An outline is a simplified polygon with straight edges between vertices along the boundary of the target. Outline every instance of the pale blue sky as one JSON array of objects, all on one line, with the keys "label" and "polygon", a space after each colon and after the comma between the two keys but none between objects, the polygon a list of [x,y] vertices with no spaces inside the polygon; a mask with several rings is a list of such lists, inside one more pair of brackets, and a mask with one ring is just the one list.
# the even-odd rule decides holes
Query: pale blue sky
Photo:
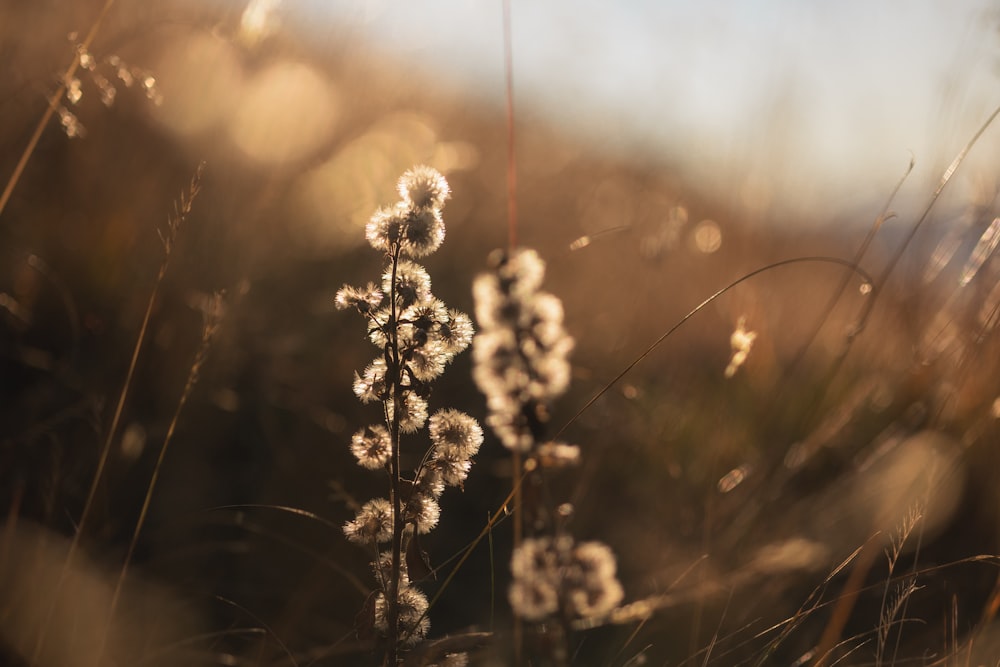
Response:
[{"label": "pale blue sky", "polygon": [[[1000,10],[988,0],[765,0],[739,2],[735,0],[599,2],[595,0],[512,0],[515,97],[519,111],[548,119],[603,148],[628,155],[641,151],[684,165],[697,177],[717,180],[722,188],[737,188],[748,179],[774,178],[774,198],[798,197],[805,208],[853,198],[878,198],[896,181],[913,151],[918,166],[911,183],[930,183],[1000,99]],[[329,32],[354,35],[423,72],[462,86],[478,97],[501,104],[503,92],[501,0],[286,0],[280,10],[300,12],[320,37]],[[992,148],[978,151],[957,186],[971,192],[985,179],[994,184],[998,128],[985,138]]]}]

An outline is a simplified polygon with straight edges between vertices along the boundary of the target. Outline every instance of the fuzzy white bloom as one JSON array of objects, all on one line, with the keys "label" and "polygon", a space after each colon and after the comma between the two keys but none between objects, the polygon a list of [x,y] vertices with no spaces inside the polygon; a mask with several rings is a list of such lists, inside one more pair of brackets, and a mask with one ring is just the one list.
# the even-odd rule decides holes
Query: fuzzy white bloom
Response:
[{"label": "fuzzy white bloom", "polygon": [[482,429],[474,418],[458,410],[452,409],[438,410],[430,419],[429,424],[430,439],[438,451],[452,451],[461,456],[468,458],[476,454],[479,450],[484,438]]},{"label": "fuzzy white bloom", "polygon": [[399,317],[401,334],[407,338],[420,338],[418,344],[434,335],[441,323],[449,323],[450,317],[446,304],[431,295],[430,297],[414,304],[404,310]]},{"label": "fuzzy white bloom", "polygon": [[403,237],[401,245],[402,252],[411,257],[420,257],[430,254],[439,248],[445,237],[445,228],[440,210],[436,209],[410,209],[407,214],[406,224],[403,229]]},{"label": "fuzzy white bloom", "polygon": [[[414,262],[405,259],[399,261],[396,268],[395,291],[397,306],[405,308],[417,303],[426,301],[432,297],[430,276],[424,267]],[[392,280],[392,267],[388,266],[382,274],[382,291],[388,295],[393,289]]]},{"label": "fuzzy white bloom", "polygon": [[349,541],[364,545],[370,544],[374,542],[389,542],[392,538],[392,506],[388,500],[381,498],[376,498],[364,504],[357,514],[354,520],[347,522],[343,528],[345,535]]},{"label": "fuzzy white bloom", "polygon": [[559,608],[558,556],[551,546],[553,541],[549,538],[529,539],[524,540],[512,555],[511,566],[513,580],[509,593],[510,604],[518,614],[528,620],[538,621],[554,614]]},{"label": "fuzzy white bloom", "polygon": [[471,467],[471,457],[477,453],[484,439],[483,432],[477,421],[466,414],[454,409],[445,409],[435,413],[429,420],[429,429],[433,450],[421,474],[421,485],[432,489],[432,495],[439,495],[440,491],[433,491],[446,486],[463,486]]},{"label": "fuzzy white bloom", "polygon": [[432,340],[406,350],[404,355],[406,366],[413,375],[416,380],[426,383],[435,379],[443,373],[450,357],[444,354],[439,344]]},{"label": "fuzzy white bloom", "polygon": [[[471,338],[471,323],[466,316],[456,311],[450,311],[442,301],[432,296],[407,308],[398,316],[398,343],[405,366],[416,380],[426,383],[442,374],[446,366]],[[377,337],[381,340],[385,337],[381,334]]]},{"label": "fuzzy white bloom", "polygon": [[544,421],[545,408],[568,387],[571,369],[568,358],[574,342],[564,331],[562,303],[555,296],[539,290],[544,274],[544,264],[533,250],[517,250],[512,255],[500,257],[494,272],[478,276],[473,287],[479,331],[473,344],[474,380],[486,396],[490,413],[487,422],[505,446],[512,450],[529,451],[535,444],[539,422]]},{"label": "fuzzy white bloom", "polygon": [[445,353],[453,356],[463,351],[471,344],[474,334],[474,330],[471,319],[466,314],[456,310],[448,310],[448,322],[440,322],[436,332],[439,338]]},{"label": "fuzzy white bloom", "polygon": [[383,294],[373,283],[369,283],[365,288],[358,288],[347,285],[345,285],[336,293],[334,302],[335,306],[338,310],[343,310],[349,308],[355,308],[362,313],[367,313],[379,307],[383,299]]},{"label": "fuzzy white bloom", "polygon": [[[370,563],[371,568],[377,580],[380,584],[389,580],[392,570],[392,554],[391,550],[385,550],[380,553],[377,560]],[[402,559],[400,563],[400,588],[409,587],[410,583],[407,567],[406,560]]]},{"label": "fuzzy white bloom", "polygon": [[430,167],[421,165],[407,170],[400,178],[396,186],[402,201],[416,209],[440,209],[450,194],[450,188],[445,178],[436,170]]},{"label": "fuzzy white bloom", "polygon": [[353,388],[355,395],[364,403],[385,400],[387,393],[386,375],[387,371],[385,359],[377,358],[367,367],[362,375],[355,373]]},{"label": "fuzzy white bloom", "polygon": [[620,603],[624,596],[622,587],[616,576],[616,561],[611,549],[602,543],[592,541],[578,544],[572,552],[570,562],[564,573],[564,587],[568,612],[579,618],[591,618],[605,614],[613,609]]},{"label": "fuzzy white bloom", "polygon": [[[402,395],[400,414],[398,418],[400,431],[404,433],[412,433],[423,427],[427,419],[427,403],[425,399],[419,396],[412,391],[404,391]],[[385,402],[386,412],[390,421],[395,417],[394,402],[390,396]]]},{"label": "fuzzy white bloom", "polygon": [[616,565],[614,555],[606,545],[598,542],[575,543],[569,535],[553,538],[530,538],[525,540],[512,556],[511,571],[514,579],[509,594],[511,603],[515,610],[528,620],[540,621],[559,612],[571,618],[590,618],[605,614],[615,608],[623,599],[623,590],[616,576]]},{"label": "fuzzy white bloom", "polygon": [[391,316],[391,311],[387,306],[367,314],[369,315],[369,326],[368,335],[369,339],[375,346],[381,350],[386,346],[389,340],[389,336],[388,327]]},{"label": "fuzzy white bloom", "polygon": [[403,229],[406,223],[408,208],[404,205],[399,204],[378,209],[366,225],[366,238],[371,246],[386,253],[390,253],[395,246],[399,244],[403,236]]},{"label": "fuzzy white bloom", "polygon": [[391,452],[391,442],[387,428],[383,425],[374,425],[362,429],[356,432],[352,438],[351,450],[361,466],[368,469],[381,469],[388,463]]},{"label": "fuzzy white bloom", "polygon": [[[407,638],[403,645],[410,647],[414,646],[424,638],[429,630],[430,624],[429,620],[425,613],[428,608],[428,601],[425,595],[416,588],[401,585],[398,594],[398,636]],[[379,592],[375,602],[375,628],[384,635],[388,633],[388,606],[383,594]]]},{"label": "fuzzy white bloom", "polygon": [[438,524],[440,517],[440,507],[436,499],[431,494],[414,493],[407,504],[406,511],[406,515],[413,524],[419,534],[425,534],[429,532]]},{"label": "fuzzy white bloom", "polygon": [[455,450],[436,450],[425,466],[421,483],[435,481],[434,485],[430,487],[430,493],[438,497],[445,486],[458,486],[464,488],[464,484],[472,465],[471,460]]}]

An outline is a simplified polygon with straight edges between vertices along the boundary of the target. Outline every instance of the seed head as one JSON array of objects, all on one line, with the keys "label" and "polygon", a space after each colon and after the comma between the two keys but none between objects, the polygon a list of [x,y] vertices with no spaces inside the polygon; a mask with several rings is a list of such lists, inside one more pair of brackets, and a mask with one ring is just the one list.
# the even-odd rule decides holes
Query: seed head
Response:
[{"label": "seed head", "polygon": [[389,253],[401,242],[406,224],[408,209],[405,205],[397,204],[393,206],[383,207],[377,210],[366,225],[366,239],[374,249]]},{"label": "seed head", "polygon": [[352,438],[351,447],[352,452],[358,460],[359,465],[368,469],[379,469],[385,467],[389,459],[391,451],[391,441],[387,428],[383,425],[373,425],[357,431]]},{"label": "seed head", "polygon": [[[431,296],[431,279],[425,268],[409,260],[400,260],[397,265],[395,291],[397,307],[406,308],[420,302],[428,300]],[[388,295],[392,290],[392,271],[390,265],[384,272],[382,278],[382,291]]]},{"label": "seed head", "polygon": [[345,284],[336,294],[334,302],[335,306],[338,310],[343,310],[349,308],[355,308],[363,314],[370,312],[379,307],[383,299],[383,294],[373,283],[369,283],[365,288],[357,288]]},{"label": "seed head", "polygon": [[346,523],[343,528],[345,534],[348,540],[363,545],[386,542],[392,540],[392,508],[388,500],[381,498],[376,498],[364,504],[357,514],[355,519]]},{"label": "seed head", "polygon": [[[398,419],[400,431],[404,433],[412,433],[422,428],[427,419],[427,401],[412,391],[404,391],[402,397],[400,414]],[[394,416],[394,401],[390,399],[385,402],[387,416],[391,421]]]},{"label": "seed head", "polygon": [[478,452],[484,438],[482,429],[474,418],[458,410],[452,409],[443,409],[438,411],[430,418],[429,425],[430,438],[437,451],[445,450],[452,451],[465,458],[469,458]]},{"label": "seed head", "polygon": [[[428,601],[425,595],[416,588],[401,585],[398,594],[398,636],[407,638],[404,643],[405,646],[412,647],[425,637],[431,624],[425,613],[428,607]],[[375,604],[375,628],[384,634],[388,634],[388,608],[384,594],[378,593]]]},{"label": "seed head", "polygon": [[445,228],[440,210],[428,208],[426,209],[412,209],[408,211],[406,224],[403,230],[403,237],[401,245],[402,252],[411,257],[422,257],[435,251],[443,242],[445,235]]},{"label": "seed head", "polygon": [[384,359],[378,358],[373,361],[365,370],[363,375],[355,374],[353,389],[356,396],[364,403],[385,400],[388,391],[386,381],[387,366]]},{"label": "seed head", "polygon": [[415,209],[440,209],[450,194],[450,188],[445,178],[436,170],[427,166],[417,166],[405,172],[398,181],[397,188],[403,202]]},{"label": "seed head", "polygon": [[622,588],[616,577],[615,557],[607,546],[598,542],[587,542],[576,544],[570,536],[551,538],[529,538],[513,553],[511,569],[514,580],[509,595],[511,603],[515,610],[529,620],[542,620],[558,611],[572,618],[590,618],[607,613],[621,602],[623,595]]}]

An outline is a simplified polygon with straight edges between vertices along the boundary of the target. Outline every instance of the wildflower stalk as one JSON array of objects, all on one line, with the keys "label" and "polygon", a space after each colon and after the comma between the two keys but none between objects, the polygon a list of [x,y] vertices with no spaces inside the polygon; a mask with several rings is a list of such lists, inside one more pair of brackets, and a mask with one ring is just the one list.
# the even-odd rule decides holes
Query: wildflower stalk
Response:
[{"label": "wildflower stalk", "polygon": [[[526,477],[544,492],[547,470],[578,463],[580,448],[544,438],[552,402],[567,389],[570,373],[568,355],[574,344],[562,327],[563,309],[558,298],[540,289],[545,265],[533,250],[517,249],[493,255],[493,271],[478,276],[474,285],[477,321],[481,330],[474,342],[474,380],[487,398],[488,412],[487,423],[513,455],[522,457]],[[520,618],[532,624],[544,658],[561,667],[568,664],[570,635],[576,620],[603,616],[620,602],[624,594],[615,574],[615,559],[609,547],[597,542],[578,542],[567,532],[564,519],[573,513],[569,503],[546,507],[532,502],[525,524],[534,533],[516,543],[511,561],[513,580],[508,596],[514,613],[514,660],[521,661]]]},{"label": "wildflower stalk", "polygon": [[[366,318],[368,339],[382,352],[362,373],[355,373],[354,392],[363,403],[380,402],[383,422],[356,432],[350,446],[362,468],[383,469],[388,476],[389,499],[375,499],[365,504],[343,528],[348,539],[373,550],[372,564],[378,587],[359,620],[359,635],[374,632],[380,635],[384,667],[397,667],[403,652],[423,642],[429,628],[427,599],[410,578],[410,555],[425,560],[416,538],[436,526],[440,512],[437,500],[446,486],[461,486],[482,441],[482,430],[472,417],[453,409],[440,409],[428,418],[427,401],[432,384],[448,363],[472,341],[472,326],[469,316],[450,309],[430,292],[430,278],[425,269],[411,260],[437,250],[445,235],[440,211],[450,189],[441,174],[425,166],[408,170],[397,185],[402,201],[376,212],[366,227],[366,238],[375,249],[383,251],[388,261],[379,288],[372,282],[362,289],[344,285],[338,292],[334,303],[339,309],[354,308]],[[427,425],[431,443],[412,472],[403,471],[402,436],[419,430]]]}]

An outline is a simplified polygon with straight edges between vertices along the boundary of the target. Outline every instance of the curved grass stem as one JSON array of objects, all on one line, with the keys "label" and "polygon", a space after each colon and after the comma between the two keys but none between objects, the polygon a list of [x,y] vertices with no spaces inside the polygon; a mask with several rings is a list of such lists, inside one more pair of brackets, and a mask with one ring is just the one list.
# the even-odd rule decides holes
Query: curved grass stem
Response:
[{"label": "curved grass stem", "polygon": [[[666,331],[612,379],[608,382],[571,417],[555,434],[554,439],[558,437],[596,402],[679,328],[711,303],[737,286],[763,273],[793,264],[812,263],[825,263],[839,265],[849,269],[860,276],[869,285],[873,285],[871,277],[851,261],[836,257],[818,256],[810,256],[783,260],[766,265],[742,276],[720,289],[704,300]],[[869,300],[862,315],[862,321],[866,320],[871,311]]]}]

